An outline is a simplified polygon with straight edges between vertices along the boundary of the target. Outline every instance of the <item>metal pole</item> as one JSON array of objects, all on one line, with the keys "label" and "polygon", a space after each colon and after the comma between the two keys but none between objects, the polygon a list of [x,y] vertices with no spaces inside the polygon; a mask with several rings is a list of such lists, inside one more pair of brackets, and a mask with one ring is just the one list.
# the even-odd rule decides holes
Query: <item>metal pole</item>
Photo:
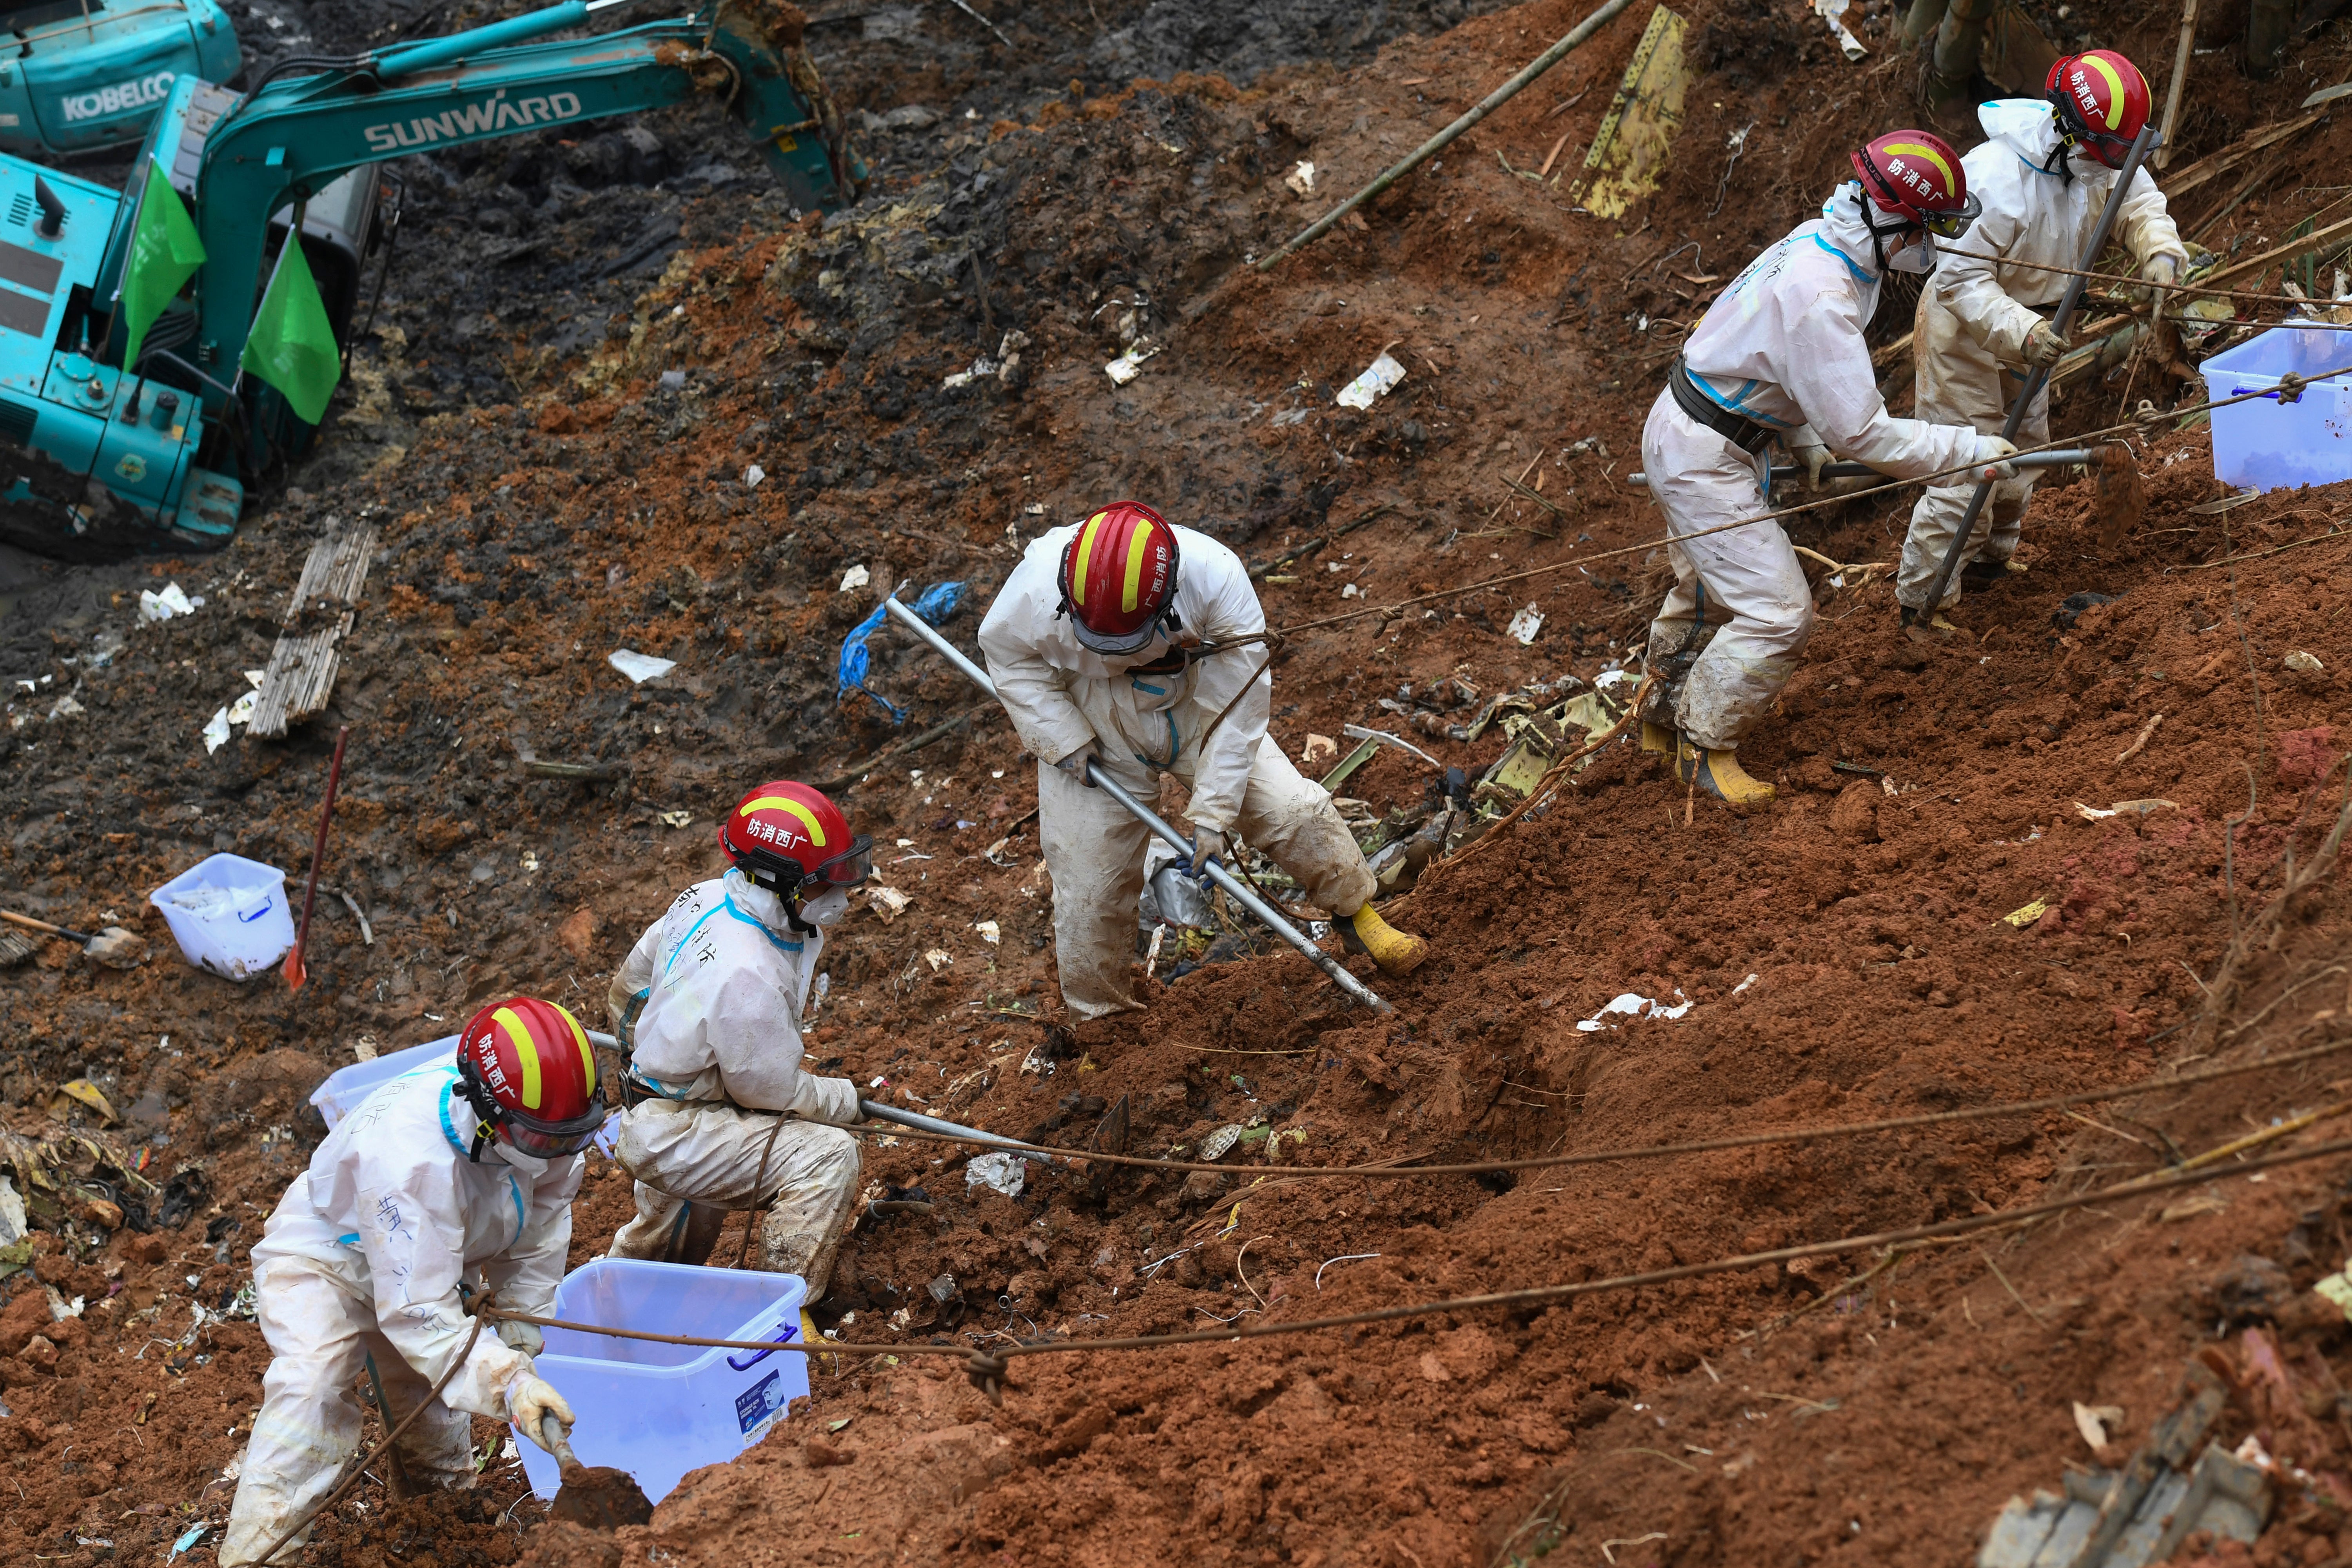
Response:
[{"label": "metal pole", "polygon": [[1561,60],[1628,7],[1632,0],[1611,0],[1492,93],[1406,157],[1255,266],[1263,272],[1313,241],[1474,126]]},{"label": "metal pole", "polygon": [[[2161,139],[2155,124],[2145,124],[2132,144],[2094,232],[2078,264],[2077,275],[2069,279],[2052,325],[2062,337],[2066,333],[2088,280],[2081,275],[2092,269],[2104,251],[2126,195],[2150,148]],[[1929,591],[1921,615],[1928,621],[1940,611],[1945,592],[1965,550],[1994,480],[1980,478]],[[2033,402],[2049,380],[2050,367],[2034,367],[2009,413],[2000,435],[2012,444]]]},{"label": "metal pole", "polygon": [[974,1141],[992,1146],[1023,1151],[1030,1158],[1047,1163],[1055,1163],[1048,1156],[1030,1151],[1017,1141],[937,1118],[899,1109],[871,1100],[861,1100],[860,1105],[864,1117],[934,1133]]},{"label": "metal pole", "polygon": [[[1236,903],[1316,964],[1349,996],[1379,1013],[1393,1012],[1390,1005],[1224,868],[1213,860],[1203,870]],[[916,634],[992,698],[997,694],[988,673],[893,595],[885,602],[891,617]],[[1190,856],[1192,846],[1171,826],[1116,782],[1097,763],[1088,762],[1088,780],[1181,854]]]},{"label": "metal pole", "polygon": [[[2083,465],[2095,459],[2095,448],[2075,447],[2021,454],[2009,460],[2020,468],[2035,469]],[[1861,478],[1887,478],[1881,471],[1863,463],[1843,461],[1824,464],[1821,477],[1825,480]],[[1775,483],[1804,472],[1799,466],[1773,464],[1770,471]],[[1625,483],[1638,487],[1647,486],[1647,473],[1637,469],[1626,477]],[[1346,732],[1354,733],[1354,727],[1349,726]]]}]

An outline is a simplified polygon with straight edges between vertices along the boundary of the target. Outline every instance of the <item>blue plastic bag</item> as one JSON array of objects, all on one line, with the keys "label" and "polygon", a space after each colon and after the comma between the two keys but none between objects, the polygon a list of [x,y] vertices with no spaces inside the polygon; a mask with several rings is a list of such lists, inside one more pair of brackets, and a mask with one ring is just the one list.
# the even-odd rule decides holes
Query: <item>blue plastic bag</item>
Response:
[{"label": "blue plastic bag", "polygon": [[[837,704],[846,702],[853,691],[861,693],[887,710],[894,724],[903,724],[907,711],[865,684],[870,660],[866,640],[879,628],[887,616],[887,601],[854,628],[843,644],[837,668]],[[961,581],[949,581],[930,588],[908,606],[928,624],[940,626],[952,614],[966,584]]]}]

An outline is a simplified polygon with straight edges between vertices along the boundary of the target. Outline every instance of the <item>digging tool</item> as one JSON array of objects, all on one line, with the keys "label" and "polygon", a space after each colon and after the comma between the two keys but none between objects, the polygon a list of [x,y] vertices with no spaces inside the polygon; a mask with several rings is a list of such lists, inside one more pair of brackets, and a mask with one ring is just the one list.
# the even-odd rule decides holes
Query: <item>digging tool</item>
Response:
[{"label": "digging tool", "polygon": [[120,969],[132,969],[143,961],[148,951],[144,938],[118,926],[109,926],[94,934],[79,931],[9,911],[0,910],[0,920],[27,929],[58,936],[84,944],[85,954],[98,963]]},{"label": "digging tool", "polygon": [[[2065,289],[2052,324],[2062,338],[2067,333],[2084,290],[2086,274],[2095,268],[2106,246],[2126,195],[2146,156],[2161,136],[2152,121],[2143,127],[2132,143],[2091,237]],[[1915,641],[1933,644],[1940,638],[1932,623],[1939,616],[1945,593],[1967,547],[1994,481],[1980,478],[1926,598],[1924,614],[1905,631]],[[2049,380],[2051,370],[2047,366],[2032,368],[2011,408],[2000,435],[2013,443],[2032,404]]]},{"label": "digging tool", "polygon": [[[1347,995],[1379,1013],[1393,1012],[1391,1006],[1213,858],[1201,870],[1238,904],[1321,969]],[[885,603],[893,618],[916,634],[992,697],[996,696],[995,687],[986,672],[893,595]],[[1169,824],[1138,800],[1091,759],[1087,765],[1087,780],[1184,857],[1192,855],[1192,846]]]},{"label": "digging tool", "polygon": [[307,883],[302,913],[294,945],[289,952],[282,968],[289,991],[299,991],[308,978],[303,961],[321,866],[349,735],[349,725],[339,729]]},{"label": "digging tool", "polygon": [[1015,1140],[940,1119],[895,1108],[871,1100],[860,1100],[861,1110],[866,1118],[939,1134],[971,1140],[993,1146],[1024,1152],[1030,1158],[1045,1161],[1047,1156],[1028,1152],[1026,1146]]},{"label": "digging tool", "polygon": [[[2020,468],[2051,468],[2089,464],[2097,459],[2101,447],[2077,448],[2021,454],[2008,460]],[[1860,462],[1841,461],[1824,464],[1820,477],[1824,480],[1862,478],[1887,479],[1882,472]],[[1796,465],[1774,465],[1769,471],[1775,485],[1804,472]],[[1628,476],[1627,483],[1646,487],[1648,481],[1646,473],[1638,469]]]},{"label": "digging tool", "polygon": [[612,1531],[625,1525],[649,1524],[654,1508],[635,1478],[624,1468],[584,1466],[572,1448],[564,1425],[551,1413],[542,1416],[537,1439],[558,1461],[562,1481],[549,1510],[549,1519],[572,1522],[595,1531]]}]

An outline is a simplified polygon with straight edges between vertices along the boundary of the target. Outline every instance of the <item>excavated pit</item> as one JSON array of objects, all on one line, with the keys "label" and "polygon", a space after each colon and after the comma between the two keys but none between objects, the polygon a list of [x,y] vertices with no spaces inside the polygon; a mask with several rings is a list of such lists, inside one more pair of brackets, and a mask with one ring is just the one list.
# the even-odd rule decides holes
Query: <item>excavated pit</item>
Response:
[{"label": "excavated pit", "polygon": [[[886,630],[868,681],[911,716],[835,693],[839,644],[887,584],[965,579],[982,605],[1029,538],[1113,494],[1139,495],[1261,562],[1330,539],[1260,587],[1278,627],[1566,562],[1549,576],[1294,633],[1277,665],[1274,743],[1408,723],[1379,700],[1458,679],[1488,696],[1627,659],[1661,581],[1655,511],[1622,480],[1675,335],[1718,280],[1813,206],[1864,134],[1913,119],[1913,68],[1874,15],[1851,67],[1809,12],[1693,5],[1687,115],[1663,191],[1614,224],[1516,172],[1577,167],[1648,13],[1640,6],[1352,225],[1270,275],[1246,267],[1571,26],[1575,6],[1076,4],[1021,7],[1009,50],[953,6],[879,6],[811,35],[877,161],[877,189],[853,212],[793,222],[730,124],[697,109],[406,164],[411,226],[325,441],[220,555],[96,568],[0,561],[0,673],[27,680],[0,732],[0,902],[77,927],[136,926],[159,956],[120,974],[51,942],[0,987],[5,1127],[26,1136],[104,1131],[158,1188],[110,1236],[79,1188],[36,1195],[35,1266],[0,1282],[0,1441],[21,1500],[0,1515],[9,1561],[158,1561],[191,1525],[223,1520],[268,1354],[236,1302],[263,1218],[321,1135],[306,1096],[337,1065],[452,1032],[485,999],[527,990],[596,1017],[607,973],[683,882],[714,873],[713,821],[751,780],[825,777],[975,703],[957,675]],[[923,1188],[934,1213],[860,1221],[821,1320],[848,1342],[991,1344],[1245,1325],[1630,1272],[2022,1206],[2137,1174],[2342,1098],[2333,1060],[2132,1100],[1872,1137],[1471,1178],[1295,1180],[1280,1164],[1459,1161],[1594,1151],[2009,1102],[2332,1043],[2345,1027],[2344,917],[2334,872],[2285,900],[2344,804],[2343,486],[2221,510],[2202,426],[2136,441],[2150,508],[2119,551],[2101,552],[2087,483],[2042,489],[2027,526],[2026,573],[1963,602],[1967,638],[1930,650],[1898,638],[1889,589],[1818,584],[1822,624],[1776,714],[1741,754],[1782,798],[1739,818],[1620,744],[1495,847],[1434,869],[1388,913],[1437,950],[1372,1018],[1283,951],[1191,968],[1132,1017],[1062,1031],[1029,761],[999,717],[855,776],[840,794],[909,907],[842,926],[810,1038],[824,1067],[939,1116],[1076,1143],[1124,1096],[1138,1152],[1265,1118],[1223,1177],[1032,1171],[1018,1199],[968,1185],[962,1158],[909,1139],[868,1151],[871,1188]],[[487,1422],[477,1491],[399,1502],[363,1481],[302,1560],[322,1565],[970,1562],[1448,1564],[1969,1562],[2000,1504],[2095,1461],[2072,1407],[2119,1405],[2118,1454],[2144,1440],[2200,1346],[2250,1369],[2249,1324],[2278,1337],[2304,1405],[2236,1395],[2220,1430],[2300,1466],[2256,1545],[2180,1561],[2319,1564],[2351,1552],[2352,1442],[2327,1395],[2352,1344],[2308,1288],[2345,1263],[2343,1156],[1916,1250],[1863,1285],[1866,1253],[1552,1304],[1188,1349],[1019,1357],[1001,1411],[939,1357],[820,1363],[807,1409],[612,1537],[546,1523]],[[181,965],[144,892],[217,848],[303,871],[336,725],[353,731],[303,990],[223,982]],[[198,737],[263,663],[311,542],[358,519],[382,539],[330,711],[281,743]],[[2345,73],[2340,24],[2269,85],[2198,57],[2181,158],[2213,151]],[[2347,133],[2328,122],[2204,241],[2259,247],[2333,199]],[[1880,498],[1808,514],[1791,534],[1835,562],[1892,561],[1907,506]],[[2044,26],[2167,59],[2174,20],[2095,5]],[[626,1178],[596,1157],[574,1220],[576,1265],[631,1212]],[[1423,800],[1431,771],[1383,750],[1342,791],[1381,813]],[[2117,374],[2061,400],[2061,431],[2113,424],[2119,399],[2176,395]],[[1385,346],[1409,376],[1365,414],[1331,400]],[[384,21],[320,5],[294,21],[341,48]],[[1694,1005],[1680,1019],[1587,1019],[1623,992]],[[635,687],[604,662],[620,647],[678,660],[675,675]],[[1413,730],[1414,744],[1475,770],[1504,748]],[[137,594],[178,581],[196,614],[142,625]],[[524,756],[613,769],[594,784],[527,775]],[[1162,348],[1122,387],[1102,367],[1136,337]],[[81,1077],[120,1114],[111,1129],[56,1093]],[[1545,621],[1525,647],[1503,630],[1530,603]]]}]

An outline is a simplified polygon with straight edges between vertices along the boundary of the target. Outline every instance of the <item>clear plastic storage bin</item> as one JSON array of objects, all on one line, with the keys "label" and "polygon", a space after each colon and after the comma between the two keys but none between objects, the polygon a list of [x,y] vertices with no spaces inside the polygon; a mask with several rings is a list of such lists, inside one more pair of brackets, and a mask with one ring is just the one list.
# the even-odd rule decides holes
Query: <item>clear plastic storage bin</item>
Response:
[{"label": "clear plastic storage bin", "polygon": [[459,1037],[453,1035],[343,1067],[329,1076],[310,1099],[331,1131],[378,1088],[415,1069],[453,1061]]},{"label": "clear plastic storage bin", "polygon": [[[2352,480],[2352,375],[2308,384],[2296,403],[2283,404],[2273,395],[2212,410],[2214,471],[2221,481],[2234,488],[2263,489]],[[2352,330],[2275,329],[2208,360],[2200,367],[2210,397],[2216,400],[2270,391],[2288,373],[2307,376],[2352,364]]]},{"label": "clear plastic storage bin", "polygon": [[226,853],[214,855],[148,895],[150,902],[160,910],[188,963],[228,980],[242,982],[273,968],[293,945],[296,933],[285,889],[285,872],[267,865]]},{"label": "clear plastic storage bin", "polygon": [[[582,1463],[629,1470],[650,1500],[658,1503],[689,1470],[730,1459],[761,1438],[808,1388],[806,1357],[800,1352],[695,1348],[549,1329],[536,1371],[569,1402],[577,1419],[570,1440]],[[805,1283],[797,1276],[609,1258],[593,1259],[559,1286],[553,1318],[683,1336],[780,1342],[798,1340]],[[526,1472],[537,1496],[552,1499],[562,1480],[556,1460],[529,1439],[517,1436]]]}]

